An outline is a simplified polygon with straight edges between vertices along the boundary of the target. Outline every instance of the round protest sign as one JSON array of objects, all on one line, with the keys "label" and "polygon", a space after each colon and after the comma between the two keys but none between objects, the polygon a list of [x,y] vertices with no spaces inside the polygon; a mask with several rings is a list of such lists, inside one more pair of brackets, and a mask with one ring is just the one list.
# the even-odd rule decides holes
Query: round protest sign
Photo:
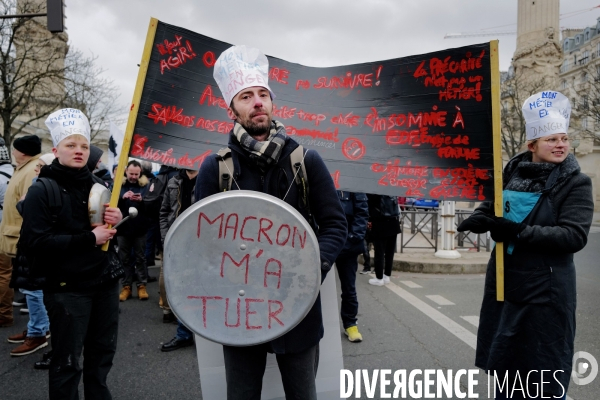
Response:
[{"label": "round protest sign", "polygon": [[251,191],[229,191],[208,197],[193,205],[177,218],[166,236],[164,250],[164,276],[168,300],[171,308],[181,322],[194,332],[212,341],[233,346],[250,346],[270,341],[288,332],[307,315],[318,295],[321,282],[319,246],[313,230],[301,214],[287,203],[267,194]]}]

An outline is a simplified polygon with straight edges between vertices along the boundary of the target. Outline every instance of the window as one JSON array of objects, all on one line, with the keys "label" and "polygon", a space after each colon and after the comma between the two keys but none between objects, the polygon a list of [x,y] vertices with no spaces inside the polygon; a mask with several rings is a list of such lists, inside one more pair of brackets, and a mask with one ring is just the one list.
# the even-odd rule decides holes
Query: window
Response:
[{"label": "window", "polygon": [[566,89],[567,87],[567,82],[566,80],[562,80],[561,85],[561,89]]},{"label": "window", "polygon": [[588,30],[585,34],[585,41],[589,41],[590,37],[590,33]]},{"label": "window", "polygon": [[581,65],[586,64],[589,60],[589,50],[588,52],[587,50],[583,52],[583,56],[580,61],[580,63]]},{"label": "window", "polygon": [[[569,41],[567,40],[569,39],[565,40],[564,45],[564,49],[565,51],[568,50],[569,46]],[[599,44],[600,46],[600,43]]]},{"label": "window", "polygon": [[577,35],[575,39],[575,45],[579,45],[580,43],[580,35]]},{"label": "window", "polygon": [[588,74],[587,72],[583,72],[581,78],[582,82],[587,82],[588,80]]},{"label": "window", "polygon": [[587,117],[583,117],[581,121],[581,126],[583,129],[587,129],[588,128],[588,124]]},{"label": "window", "polygon": [[582,109],[587,109],[588,107],[588,97],[589,96],[585,95],[583,96],[582,97]]}]

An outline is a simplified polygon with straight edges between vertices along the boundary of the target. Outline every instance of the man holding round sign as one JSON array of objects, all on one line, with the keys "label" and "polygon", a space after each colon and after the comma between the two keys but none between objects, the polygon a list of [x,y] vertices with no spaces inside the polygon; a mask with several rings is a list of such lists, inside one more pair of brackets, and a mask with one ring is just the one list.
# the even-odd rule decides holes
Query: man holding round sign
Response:
[{"label": "man holding round sign", "polygon": [[[301,163],[297,163],[298,169],[292,166],[290,155],[299,145],[286,134],[285,126],[272,118],[274,95],[268,84],[268,59],[258,49],[242,46],[233,46],[221,54],[215,64],[214,76],[228,106],[227,116],[236,122],[231,132],[228,146],[233,168],[230,172],[232,189],[266,193],[278,199],[262,201],[258,193],[256,200],[248,199],[240,213],[250,213],[234,224],[225,213],[224,234],[235,237],[234,226],[238,226],[238,239],[247,240],[240,247],[264,245],[265,252],[274,251],[270,259],[261,265],[264,276],[264,291],[280,288],[296,293],[300,290],[296,285],[286,286],[300,272],[288,273],[299,265],[290,261],[296,254],[301,255],[306,246],[311,246],[311,238],[315,238],[315,265],[301,265],[306,271],[307,277],[315,277],[310,272],[320,273],[322,282],[344,245],[347,233],[346,220],[335,190],[334,183],[318,152],[303,150]],[[316,302],[308,304],[306,314],[296,325],[281,336],[258,345],[240,346],[223,345],[227,384],[228,399],[260,399],[267,352],[275,353],[287,398],[316,399],[315,379],[318,365],[319,344],[324,332],[321,313],[320,297],[316,296]],[[200,201],[221,191],[219,159],[218,155],[206,160],[201,167],[196,185],[196,199]],[[281,326],[278,317],[285,314],[285,302],[276,300],[258,300],[254,303],[245,300],[246,329],[253,332],[258,324],[251,319],[264,303],[269,318],[265,330]],[[233,255],[229,258],[223,257],[222,266],[229,268],[222,275],[245,268],[240,258]],[[198,232],[211,222],[216,226],[215,218],[208,215],[198,221]],[[258,250],[250,255],[245,266],[251,268],[262,253]],[[306,191],[293,179],[304,171],[303,182],[309,184]],[[303,220],[295,224],[289,215],[297,215]],[[236,323],[231,314],[225,324]],[[229,305],[228,311],[235,312],[235,306]],[[264,203],[272,202],[273,206],[265,208]]]}]

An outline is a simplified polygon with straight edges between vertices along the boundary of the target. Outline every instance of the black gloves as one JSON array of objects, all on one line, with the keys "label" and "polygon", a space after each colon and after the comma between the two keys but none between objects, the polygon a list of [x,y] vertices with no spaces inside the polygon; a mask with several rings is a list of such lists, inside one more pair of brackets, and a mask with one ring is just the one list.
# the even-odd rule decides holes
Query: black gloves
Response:
[{"label": "black gloves", "polygon": [[476,212],[469,217],[460,224],[457,229],[460,232],[469,231],[477,234],[481,234],[486,232],[491,229],[495,222],[494,217],[488,215],[481,212]]},{"label": "black gloves", "polygon": [[527,225],[523,223],[517,223],[502,217],[494,217],[494,224],[490,227],[490,231],[492,239],[496,242],[507,242],[512,240],[516,238]]}]

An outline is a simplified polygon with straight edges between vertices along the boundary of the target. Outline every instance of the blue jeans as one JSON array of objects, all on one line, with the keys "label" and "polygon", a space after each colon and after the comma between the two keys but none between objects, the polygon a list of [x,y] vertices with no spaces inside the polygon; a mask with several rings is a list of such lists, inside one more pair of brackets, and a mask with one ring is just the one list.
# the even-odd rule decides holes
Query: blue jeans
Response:
[{"label": "blue jeans", "polygon": [[23,289],[18,289],[26,296],[27,307],[29,311],[29,321],[27,327],[27,337],[41,337],[46,335],[46,333],[50,328],[50,324],[47,312],[44,303],[44,295],[42,290],[31,291]]},{"label": "blue jeans", "polygon": [[[265,370],[268,344],[256,345],[258,346],[241,347],[223,346],[227,386],[227,400],[260,400],[261,396],[263,375]],[[317,400],[315,380],[319,361],[319,344],[298,353],[276,355],[278,365],[281,375],[286,399],[311,400]]]},{"label": "blue jeans", "polygon": [[341,316],[344,328],[345,329],[357,325],[358,301],[356,291],[356,274],[358,266],[357,258],[357,254],[351,255],[344,254],[337,257],[335,262],[341,286],[341,297],[342,301],[341,306]]},{"label": "blue jeans", "polygon": [[181,340],[188,340],[192,338],[193,334],[186,326],[181,323],[181,321],[177,320],[178,325],[177,327],[176,338],[178,341]]}]

